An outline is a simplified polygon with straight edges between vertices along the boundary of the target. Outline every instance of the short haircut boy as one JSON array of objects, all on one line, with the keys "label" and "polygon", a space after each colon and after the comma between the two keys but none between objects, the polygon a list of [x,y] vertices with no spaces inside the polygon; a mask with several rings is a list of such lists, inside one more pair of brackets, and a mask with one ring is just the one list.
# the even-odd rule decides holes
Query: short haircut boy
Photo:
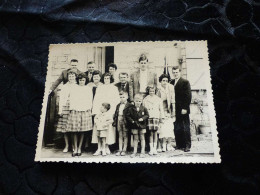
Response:
[{"label": "short haircut boy", "polygon": [[78,60],[76,59],[71,59],[70,63],[71,62],[78,62]]},{"label": "short haircut boy", "polygon": [[96,63],[93,61],[91,61],[87,63],[87,65],[94,64]]},{"label": "short haircut boy", "polygon": [[110,110],[111,105],[108,103],[102,103],[102,105],[107,111]]},{"label": "short haircut boy", "polygon": [[134,100],[135,99],[143,100],[143,95],[141,94],[137,94],[134,96]]},{"label": "short haircut boy", "polygon": [[119,73],[119,77],[120,79],[120,75],[126,75],[128,77],[129,76],[127,72],[121,72]]},{"label": "short haircut boy", "polygon": [[126,95],[128,98],[128,92],[124,91],[120,91],[119,93],[120,97],[122,95]]}]

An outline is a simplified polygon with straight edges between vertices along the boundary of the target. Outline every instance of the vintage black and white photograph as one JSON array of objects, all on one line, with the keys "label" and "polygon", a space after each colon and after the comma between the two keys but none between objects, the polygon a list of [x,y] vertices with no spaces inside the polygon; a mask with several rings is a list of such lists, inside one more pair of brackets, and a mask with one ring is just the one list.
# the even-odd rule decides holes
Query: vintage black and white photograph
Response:
[{"label": "vintage black and white photograph", "polygon": [[209,61],[208,56],[207,41],[167,41],[165,42],[133,42],[99,43],[55,44],[49,45],[48,71],[45,86],[45,92],[42,109],[35,160],[39,161],[66,162],[87,162],[160,163],[220,163],[220,159],[214,106],[211,85]]}]

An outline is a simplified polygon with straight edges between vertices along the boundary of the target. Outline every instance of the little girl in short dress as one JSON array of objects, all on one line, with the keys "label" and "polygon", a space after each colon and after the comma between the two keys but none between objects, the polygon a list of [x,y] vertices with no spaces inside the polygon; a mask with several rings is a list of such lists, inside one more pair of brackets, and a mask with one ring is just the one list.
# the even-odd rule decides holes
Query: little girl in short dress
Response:
[{"label": "little girl in short dress", "polygon": [[150,141],[149,146],[150,144],[150,150],[149,154],[152,155],[154,154],[155,156],[157,153],[157,132],[159,128],[159,124],[163,122],[162,121],[164,118],[164,112],[162,99],[156,95],[157,89],[156,87],[152,86],[148,86],[146,90],[148,95],[144,98],[143,103],[143,104],[147,109],[149,114],[148,125],[148,129],[150,133]]},{"label": "little girl in short dress", "polygon": [[73,138],[73,142],[74,150],[72,154],[73,158],[75,156],[81,156],[81,149],[84,137],[84,132],[89,131],[93,129],[92,116],[91,112],[93,95],[92,91],[90,87],[86,86],[86,81],[87,77],[85,73],[80,73],[78,76],[78,81],[79,85],[75,86],[71,91],[70,98],[70,109],[69,107],[70,112],[68,118],[67,126],[66,131],[68,132],[72,132]]},{"label": "little girl in short dress", "polygon": [[70,95],[73,88],[77,87],[76,80],[77,73],[72,69],[68,71],[68,82],[64,85],[62,87],[60,92],[59,101],[59,110],[58,114],[60,117],[58,121],[56,132],[61,132],[64,134],[65,146],[63,151],[64,153],[68,152],[69,147],[69,143],[67,127],[68,116],[70,111]]}]

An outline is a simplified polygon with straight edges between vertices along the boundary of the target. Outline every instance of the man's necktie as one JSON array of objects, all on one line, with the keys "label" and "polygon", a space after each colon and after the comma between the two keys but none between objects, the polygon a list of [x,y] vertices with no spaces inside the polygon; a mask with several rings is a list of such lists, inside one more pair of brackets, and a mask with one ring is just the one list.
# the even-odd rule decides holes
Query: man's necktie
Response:
[{"label": "man's necktie", "polygon": [[123,82],[121,85],[122,90],[126,89],[125,88],[125,84]]},{"label": "man's necktie", "polygon": [[93,97],[94,99],[95,95],[97,87],[95,85],[92,89],[93,93]]}]

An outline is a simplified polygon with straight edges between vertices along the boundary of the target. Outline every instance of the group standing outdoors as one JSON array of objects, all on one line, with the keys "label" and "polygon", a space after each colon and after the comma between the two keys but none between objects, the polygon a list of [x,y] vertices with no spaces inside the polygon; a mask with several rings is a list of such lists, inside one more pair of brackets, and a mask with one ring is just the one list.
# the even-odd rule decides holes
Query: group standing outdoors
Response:
[{"label": "group standing outdoors", "polygon": [[140,142],[140,157],[145,157],[145,149],[149,150],[149,155],[155,155],[159,152],[162,152],[174,150],[172,143],[175,138],[176,145],[174,149],[183,150],[186,152],[190,151],[191,146],[190,125],[189,112],[190,114],[191,92],[189,81],[181,77],[181,71],[180,67],[173,67],[172,72],[174,76],[173,81],[168,74],[162,74],[158,79],[156,74],[148,69],[148,58],[143,53],[139,59],[139,69],[129,76],[127,72],[120,72],[118,76],[118,82],[114,82],[117,69],[117,65],[113,63],[108,65],[108,72],[103,74],[98,70],[96,70],[96,64],[92,62],[87,63],[87,72],[82,72],[77,69],[78,59],[72,59],[70,63],[70,68],[62,72],[60,76],[51,86],[50,93],[54,91],[61,82],[63,83],[60,93],[59,109],[58,113],[59,117],[57,127],[57,132],[63,132],[65,145],[63,152],[68,152],[70,142],[72,150],[72,156],[80,156],[82,153],[82,148],[92,148],[93,144],[97,144],[97,150],[92,153],[96,156],[101,155],[105,156],[111,154],[110,146],[113,145],[117,147],[116,156],[126,156],[133,146],[131,157],[137,156],[138,146]]}]

